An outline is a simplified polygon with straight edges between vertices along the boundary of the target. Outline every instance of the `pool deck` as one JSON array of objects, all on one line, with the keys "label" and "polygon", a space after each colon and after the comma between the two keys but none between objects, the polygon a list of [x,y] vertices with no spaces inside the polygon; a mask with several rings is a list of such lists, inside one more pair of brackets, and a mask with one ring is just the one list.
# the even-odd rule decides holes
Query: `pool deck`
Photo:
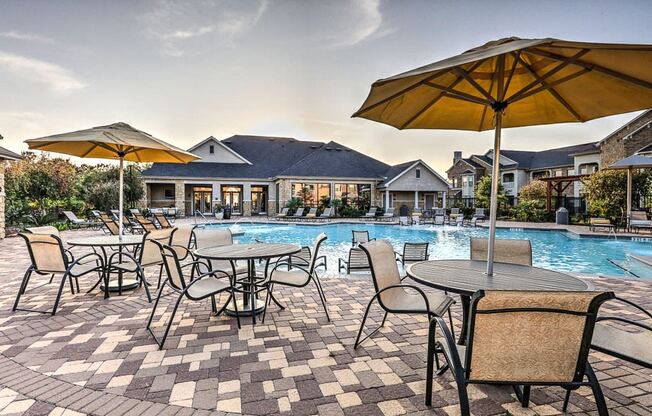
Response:
[{"label": "pool deck", "polygon": [[[424,405],[427,320],[421,315],[390,315],[383,330],[354,351],[353,342],[367,302],[374,290],[368,274],[359,274],[344,278],[329,271],[322,280],[333,321],[326,321],[314,287],[280,290],[280,300],[288,306],[284,312],[271,307],[265,324],[252,327],[248,319],[238,331],[234,318],[211,316],[209,302],[183,302],[165,349],[160,351],[144,327],[151,308],[141,288],[107,300],[97,291],[86,294],[93,279],[80,278],[82,293],[75,295],[65,292],[57,316],[10,312],[13,300],[29,260],[23,241],[16,237],[0,240],[0,274],[4,283],[0,289],[0,414],[38,415],[127,415],[272,415],[458,415],[457,392],[450,372],[435,379],[432,409]],[[599,377],[612,415],[652,415],[652,371],[594,352],[590,359]],[[469,387],[473,415],[559,415],[564,392],[559,388],[534,388],[529,409],[521,408],[510,388],[483,386]],[[652,283],[632,280],[592,278],[596,288],[613,291],[652,310]],[[570,415],[595,415],[595,407],[590,389],[583,387],[571,396]],[[36,289],[26,291],[24,307],[50,307],[56,284]],[[63,241],[82,235],[100,234],[92,231],[71,231],[62,233]],[[380,323],[383,314],[376,307],[370,315],[368,326]],[[167,296],[160,301],[170,314],[173,297]],[[459,332],[460,309],[455,305],[453,312]],[[153,282],[156,270],[147,270],[148,279]],[[157,318],[154,324],[160,332],[163,321]],[[627,310],[620,312],[634,317],[637,313]]]}]

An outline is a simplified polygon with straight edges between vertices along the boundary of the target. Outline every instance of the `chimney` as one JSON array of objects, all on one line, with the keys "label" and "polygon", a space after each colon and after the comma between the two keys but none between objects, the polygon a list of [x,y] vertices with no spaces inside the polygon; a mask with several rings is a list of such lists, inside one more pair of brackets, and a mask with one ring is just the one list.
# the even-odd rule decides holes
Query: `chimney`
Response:
[{"label": "chimney", "polygon": [[458,160],[462,159],[462,152],[460,151],[454,151],[453,164],[455,164]]}]

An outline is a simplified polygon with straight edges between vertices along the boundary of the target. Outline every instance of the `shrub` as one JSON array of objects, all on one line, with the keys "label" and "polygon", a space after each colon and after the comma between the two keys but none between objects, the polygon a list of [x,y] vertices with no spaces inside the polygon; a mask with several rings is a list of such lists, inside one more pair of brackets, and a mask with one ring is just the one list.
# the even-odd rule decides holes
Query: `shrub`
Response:
[{"label": "shrub", "polygon": [[[491,186],[492,180],[490,176],[483,176],[477,184],[475,191],[475,203],[477,207],[481,207],[488,208],[490,205],[491,190]],[[502,185],[499,180],[498,187],[498,204],[504,203],[506,200],[504,189]]]},{"label": "shrub", "polygon": [[303,206],[304,204],[302,199],[301,198],[293,197],[286,203],[285,207],[289,208],[288,209],[288,215],[292,215],[296,212],[298,208]]}]

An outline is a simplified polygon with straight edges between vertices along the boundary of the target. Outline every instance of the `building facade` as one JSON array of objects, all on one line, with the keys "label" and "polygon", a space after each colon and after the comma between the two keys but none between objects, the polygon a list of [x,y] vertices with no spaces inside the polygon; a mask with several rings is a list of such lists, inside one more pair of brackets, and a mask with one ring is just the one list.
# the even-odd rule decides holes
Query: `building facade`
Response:
[{"label": "building facade", "polygon": [[339,199],[345,202],[363,198],[369,201],[372,206],[399,206],[404,204],[412,209],[438,206],[445,201],[449,186],[446,180],[421,160],[391,166],[333,141],[329,142],[301,141],[292,138],[236,135],[221,141],[211,136],[188,150],[202,158],[186,165],[157,163],[143,173],[147,188],[147,198],[143,205],[154,208],[175,206],[183,215],[213,213],[218,206],[230,207],[234,215],[275,215],[294,197],[302,197],[308,205],[318,205],[323,198]]}]

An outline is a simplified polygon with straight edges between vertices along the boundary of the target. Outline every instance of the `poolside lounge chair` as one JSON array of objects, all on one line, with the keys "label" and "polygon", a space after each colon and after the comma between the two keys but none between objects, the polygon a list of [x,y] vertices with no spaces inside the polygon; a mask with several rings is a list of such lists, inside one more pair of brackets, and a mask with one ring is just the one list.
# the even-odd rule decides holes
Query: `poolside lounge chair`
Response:
[{"label": "poolside lounge chair", "polygon": [[[172,236],[176,229],[171,228],[148,231],[143,235],[143,242],[133,255],[123,252],[119,252],[113,253],[109,259],[107,282],[111,273],[135,273],[140,285],[144,286],[148,301],[151,302],[151,297],[143,268],[153,266],[159,266],[159,272],[157,288],[160,286],[163,268],[163,261],[160,249],[156,242],[166,245],[170,244]],[[121,296],[122,293],[122,279],[118,279],[118,291]]]},{"label": "poolside lounge chair", "polygon": [[434,225],[444,225],[445,223],[445,216],[443,215],[439,215],[435,214],[434,219]]},{"label": "poolside lounge chair", "polygon": [[376,216],[377,207],[371,207],[367,213],[365,213],[364,218],[375,218]]},{"label": "poolside lounge chair", "polygon": [[80,219],[71,211],[66,210],[62,212],[66,217],[69,222],[71,228],[85,228],[94,227],[98,226],[98,223],[94,221],[84,220]]},{"label": "poolside lounge chair", "polygon": [[[330,321],[326,299],[318,276],[315,270],[318,258],[320,257],[319,251],[321,246],[327,239],[326,234],[322,233],[316,237],[314,242],[309,266],[305,268],[295,265],[289,270],[282,270],[278,268],[284,266],[289,266],[288,263],[277,263],[269,273],[269,277],[266,283],[267,287],[267,295],[262,320],[263,324],[264,323],[268,305],[269,305],[273,298],[272,293],[273,289],[277,285],[299,288],[305,287],[312,282],[314,282],[326,315],[327,320]],[[277,305],[283,309],[285,308],[276,300]]]},{"label": "poolside lounge chair", "polygon": [[275,218],[278,220],[282,219],[287,217],[288,215],[289,208],[285,207],[286,208],[283,208],[281,212],[277,214]]},{"label": "poolside lounge chair", "polygon": [[[292,266],[308,267],[312,258],[312,250],[310,246],[302,246],[301,251],[296,254],[280,258],[276,263],[283,261],[289,263],[289,269],[291,270]],[[327,259],[326,255],[321,255],[315,258],[315,269],[321,267],[325,268],[323,269],[328,271],[327,264]]]},{"label": "poolside lounge chair", "polygon": [[631,211],[628,223],[630,229],[638,233],[642,229],[652,229],[652,221],[647,219],[647,213],[644,211]]},{"label": "poolside lounge chair", "polygon": [[[211,305],[213,312],[219,316],[229,304],[234,305],[237,324],[240,329],[240,321],[237,309],[237,302],[232,302],[235,293],[234,280],[228,273],[220,270],[211,271],[197,276],[195,272],[199,262],[189,263],[182,266],[175,250],[156,241],[153,243],[158,245],[167,276],[160,288],[146,327],[158,345],[159,349],[163,348],[179,306],[184,298],[191,301],[201,301],[211,297]],[[152,329],[152,322],[160,299],[166,286],[178,295],[170,316],[161,339],[157,338]],[[217,310],[215,296],[222,293],[228,293],[229,297],[221,308]],[[191,271],[189,276],[186,272],[189,267]]]},{"label": "poolside lounge chair", "polygon": [[[234,244],[232,233],[230,229],[218,228],[204,228],[202,229],[196,228],[193,233],[196,248],[199,249],[203,248],[230,245]],[[213,270],[221,270],[226,272],[231,276],[234,272],[238,276],[249,274],[247,265],[236,262],[232,262],[228,260],[211,260],[205,265],[208,267],[208,271]]]},{"label": "poolside lounge chair", "polygon": [[352,230],[352,246],[354,246],[371,241],[375,240],[375,238],[370,238],[369,232],[366,230]]},{"label": "poolside lounge chair", "polygon": [[338,261],[338,272],[341,272],[343,268],[347,274],[349,274],[353,271],[366,271],[370,268],[367,256],[360,248],[356,247],[352,247],[349,251],[347,259],[339,258]]},{"label": "poolside lounge chair", "polygon": [[313,208],[310,208],[308,213],[307,213],[305,217],[301,218],[303,219],[308,220],[316,220],[317,216],[317,208]]},{"label": "poolside lounge chair", "polygon": [[324,209],[324,210],[316,219],[320,221],[329,221],[332,216],[333,210],[333,208],[332,207],[328,207]]},{"label": "poolside lounge chair", "polygon": [[302,218],[303,216],[304,209],[303,207],[299,207],[293,215],[287,217],[288,219],[292,219],[297,220]]},{"label": "poolside lounge chair", "polygon": [[395,210],[395,208],[393,207],[388,207],[385,211],[382,216],[378,218],[379,220],[386,221],[392,221],[394,216]]},{"label": "poolside lounge chair", "polygon": [[101,212],[100,217],[100,218],[104,226],[110,235],[118,235],[119,233],[119,227],[116,221],[112,218],[106,214],[102,213]]},{"label": "poolside lounge chair", "polygon": [[157,229],[156,225],[154,222],[147,219],[141,214],[139,213],[134,213],[133,216],[135,220],[141,226],[143,230],[147,231],[151,231]]},{"label": "poolside lounge chair", "polygon": [[[494,247],[494,261],[499,262],[532,266],[532,249],[530,240],[502,239],[496,239]],[[484,238],[470,238],[470,259],[475,260],[486,261],[488,254],[488,239]]]},{"label": "poolside lounge chair", "polygon": [[[61,239],[55,234],[50,235],[30,233],[18,233],[26,242],[31,264],[24,275],[12,309],[14,311],[18,310],[34,312],[56,314],[66,280],[70,283],[71,292],[75,294],[75,285],[73,285],[73,277],[75,280],[77,291],[80,292],[78,278],[90,273],[102,273],[104,269],[104,259],[96,253],[90,253],[75,259],[69,257]],[[52,310],[48,311],[18,308],[21,296],[26,292],[31,276],[35,273],[39,275],[48,275],[61,274],[61,279]],[[39,285],[33,289],[43,286]]]},{"label": "poolside lounge chair", "polygon": [[[472,297],[469,314],[468,333],[466,345],[458,345],[443,319],[437,315],[430,321],[426,378],[426,406],[432,405],[432,394],[434,362],[441,351],[452,372],[458,389],[461,416],[471,416],[467,388],[468,384],[481,384],[512,385],[522,407],[528,407],[531,386],[546,385],[557,385],[569,390],[585,386],[591,386],[600,416],[608,415],[606,404],[597,378],[588,361],[588,353],[599,307],[605,301],[615,296],[610,292],[488,291],[479,291]],[[435,333],[438,326],[443,336],[443,342],[437,342]]]},{"label": "poolside lounge chair", "polygon": [[420,261],[424,261],[429,259],[429,255],[428,251],[429,243],[414,243],[406,242],[401,253],[396,252],[397,260],[404,266],[408,263],[412,263]]},{"label": "poolside lounge chair", "polygon": [[162,213],[156,213],[155,215],[154,213],[154,218],[158,223],[159,224],[159,228],[171,228],[174,226],[168,221],[168,217],[167,217]]},{"label": "poolside lounge chair", "polygon": [[589,219],[589,231],[595,231],[599,229],[606,229],[610,231],[614,229],[614,226],[609,219],[605,218],[601,218],[593,217]]},{"label": "poolside lounge chair", "polygon": [[[451,321],[450,308],[456,301],[442,292],[424,292],[419,286],[403,283],[395,260],[393,248],[390,243],[384,240],[380,240],[363,244],[359,247],[367,256],[375,289],[375,293],[367,305],[354,345],[354,349],[384,326],[388,313],[403,314],[426,314],[429,319],[442,316],[448,312]],[[365,338],[361,339],[365,323],[372,305],[376,299],[385,313],[382,322],[379,327],[369,333]]]},{"label": "poolside lounge chair", "polygon": [[131,208],[130,210],[129,208],[129,212],[130,212],[132,216],[136,214],[140,214],[141,213],[139,209],[135,208]]},{"label": "poolside lounge chair", "polygon": [[475,214],[472,216],[477,220],[482,221],[486,220],[485,209],[486,208],[476,208],[475,210]]},{"label": "poolside lounge chair", "polygon": [[177,208],[175,207],[170,207],[168,208],[164,208],[163,211],[164,216],[165,216],[170,224],[174,224],[176,220],[178,212]]}]

